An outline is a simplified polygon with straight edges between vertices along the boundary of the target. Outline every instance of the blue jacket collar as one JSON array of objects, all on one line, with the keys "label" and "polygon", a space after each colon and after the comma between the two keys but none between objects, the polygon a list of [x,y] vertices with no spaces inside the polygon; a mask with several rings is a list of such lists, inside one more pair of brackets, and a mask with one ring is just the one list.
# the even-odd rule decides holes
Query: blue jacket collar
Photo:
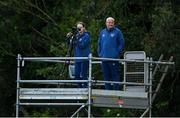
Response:
[{"label": "blue jacket collar", "polygon": [[107,31],[110,32],[114,30],[116,28],[114,27],[110,29],[108,29],[106,28]]}]

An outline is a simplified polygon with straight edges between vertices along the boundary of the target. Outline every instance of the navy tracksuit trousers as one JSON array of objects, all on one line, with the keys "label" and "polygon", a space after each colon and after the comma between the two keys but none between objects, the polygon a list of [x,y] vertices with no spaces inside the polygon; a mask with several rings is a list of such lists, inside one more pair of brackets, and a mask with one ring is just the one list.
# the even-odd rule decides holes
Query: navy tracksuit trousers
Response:
[{"label": "navy tracksuit trousers", "polygon": [[[120,78],[119,71],[120,67],[119,69],[119,62],[117,61],[102,61],[102,68],[104,79],[104,81],[115,81],[119,82]],[[111,83],[105,83],[105,89],[108,90],[119,90],[120,85],[118,84],[113,84],[113,85],[112,87]]]},{"label": "navy tracksuit trousers", "polygon": [[[81,62],[75,62],[75,79],[78,80],[87,80],[87,75],[89,64],[89,62],[87,61],[83,61]],[[86,88],[87,87],[87,83],[78,83],[78,88]]]}]

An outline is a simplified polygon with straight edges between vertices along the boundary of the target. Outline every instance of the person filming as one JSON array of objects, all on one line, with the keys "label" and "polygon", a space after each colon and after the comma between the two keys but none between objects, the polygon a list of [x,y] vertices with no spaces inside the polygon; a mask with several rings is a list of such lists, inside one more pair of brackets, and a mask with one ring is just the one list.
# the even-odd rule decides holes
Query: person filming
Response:
[{"label": "person filming", "polygon": [[[76,30],[74,34],[75,36],[73,43],[74,57],[88,57],[90,53],[90,34],[86,31],[85,26],[83,22],[78,22],[76,26],[77,30],[77,33]],[[88,70],[89,62],[88,60],[79,59],[75,59],[75,79],[78,80],[87,80],[87,74]],[[87,83],[78,83],[78,88],[82,88],[87,87]]]}]

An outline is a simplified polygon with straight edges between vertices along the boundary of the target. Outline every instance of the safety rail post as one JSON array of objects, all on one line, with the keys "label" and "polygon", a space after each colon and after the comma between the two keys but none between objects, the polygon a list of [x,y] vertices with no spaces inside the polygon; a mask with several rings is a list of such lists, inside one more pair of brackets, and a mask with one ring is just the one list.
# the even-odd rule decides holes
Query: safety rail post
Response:
[{"label": "safety rail post", "polygon": [[[153,69],[153,65],[154,64],[150,63],[150,71],[149,75],[150,73],[149,78],[149,85],[150,83],[149,90],[149,117],[153,116],[152,115],[152,78],[153,80],[152,76],[153,72],[151,71],[153,71],[152,67]],[[152,63],[153,60],[151,56],[150,60]]]},{"label": "safety rail post", "polygon": [[92,90],[91,88],[92,84],[91,86],[92,82],[91,84],[92,80],[91,81],[92,76],[91,73],[92,75],[92,55],[90,52],[89,57],[89,71],[88,84],[88,118],[90,118],[91,112],[91,98]]},{"label": "safety rail post", "polygon": [[19,89],[20,85],[19,87],[20,73],[20,66],[21,56],[22,55],[18,54],[17,59],[17,75],[16,88],[16,117],[19,117]]}]

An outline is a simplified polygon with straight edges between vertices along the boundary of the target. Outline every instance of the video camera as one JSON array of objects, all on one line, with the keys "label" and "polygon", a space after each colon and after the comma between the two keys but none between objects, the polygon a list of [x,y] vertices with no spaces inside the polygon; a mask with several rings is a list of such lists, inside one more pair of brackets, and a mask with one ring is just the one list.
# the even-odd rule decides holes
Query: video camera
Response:
[{"label": "video camera", "polygon": [[66,35],[67,39],[69,37],[76,36],[76,35],[81,29],[74,27],[72,27],[71,30],[71,32],[67,33],[67,37]]},{"label": "video camera", "polygon": [[73,31],[71,31],[72,33],[72,34],[76,35],[81,29],[74,27],[73,26],[71,30]]},{"label": "video camera", "polygon": [[71,32],[67,33],[66,37],[68,38],[66,38],[68,45],[70,44],[74,44],[76,40],[76,36],[81,29],[74,27],[72,27],[71,30]]}]

